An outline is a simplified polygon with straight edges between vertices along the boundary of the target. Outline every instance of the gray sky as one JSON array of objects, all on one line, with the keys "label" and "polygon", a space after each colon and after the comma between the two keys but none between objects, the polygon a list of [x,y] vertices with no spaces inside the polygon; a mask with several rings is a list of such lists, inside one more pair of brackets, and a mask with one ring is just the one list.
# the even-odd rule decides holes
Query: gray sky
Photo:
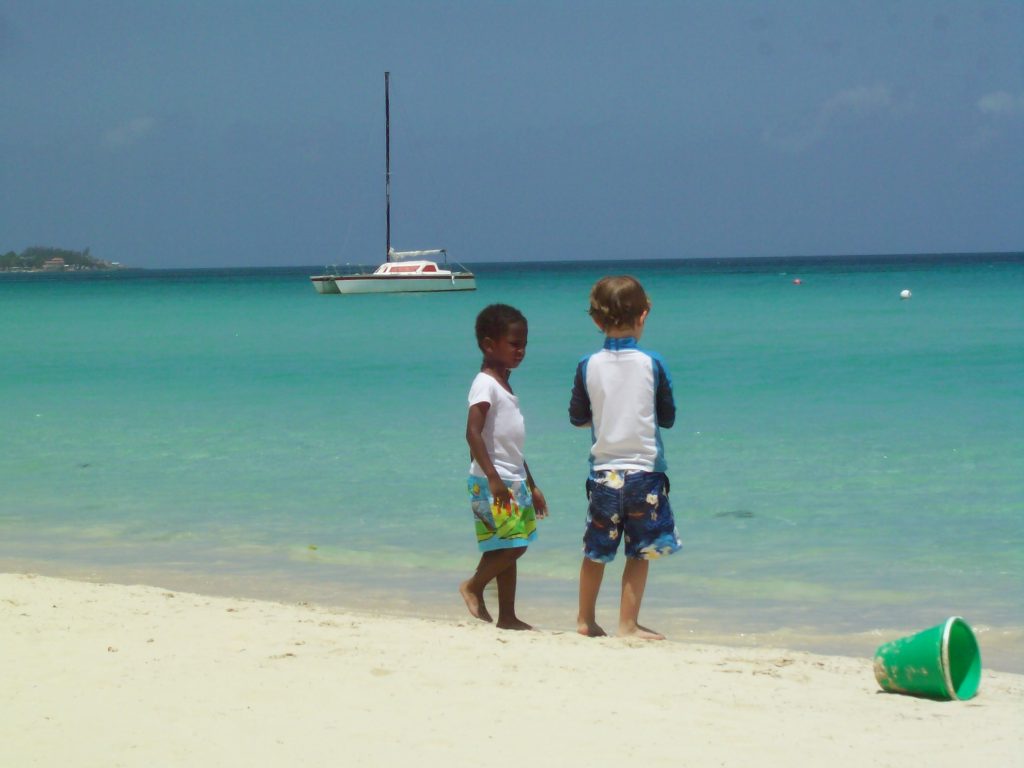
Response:
[{"label": "gray sky", "polygon": [[400,249],[444,247],[460,262],[642,257],[710,257],[1024,250],[1024,2],[913,0],[902,2],[400,2],[16,0],[0,4],[0,252],[38,245],[91,250],[92,255],[141,267],[312,265],[379,262],[384,252],[384,70],[391,70],[393,244]]}]

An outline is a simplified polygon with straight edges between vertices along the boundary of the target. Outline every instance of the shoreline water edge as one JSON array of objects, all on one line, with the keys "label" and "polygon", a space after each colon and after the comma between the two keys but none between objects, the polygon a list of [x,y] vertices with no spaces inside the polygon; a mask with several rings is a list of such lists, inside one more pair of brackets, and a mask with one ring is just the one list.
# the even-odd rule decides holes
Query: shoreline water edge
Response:
[{"label": "shoreline water edge", "polygon": [[[239,563],[214,565],[205,570],[171,565],[77,563],[72,559],[49,561],[0,556],[0,573],[26,574],[98,584],[141,585],[218,597],[318,606],[328,609],[375,613],[384,616],[455,622],[466,621],[465,608],[456,590],[459,572],[429,572],[414,568],[396,570],[383,579],[372,566],[333,568],[328,576],[320,569],[247,567]],[[650,595],[645,603],[650,623],[674,642],[711,644],[742,648],[783,647],[794,651],[870,659],[880,644],[915,633],[948,617],[940,612],[916,612],[910,623],[892,622],[886,625],[823,622],[820,615],[775,609],[758,614],[751,604],[710,604],[663,590]],[[541,631],[573,632],[575,625],[576,582],[566,579],[556,582],[529,572],[526,562],[519,576],[523,615]],[[984,669],[1024,675],[1024,628],[972,622],[970,614],[965,617],[978,637]],[[612,620],[617,612],[617,589],[601,597],[598,612]],[[621,563],[608,572],[609,585],[618,582]],[[486,591],[488,601],[497,602],[493,584]]]}]

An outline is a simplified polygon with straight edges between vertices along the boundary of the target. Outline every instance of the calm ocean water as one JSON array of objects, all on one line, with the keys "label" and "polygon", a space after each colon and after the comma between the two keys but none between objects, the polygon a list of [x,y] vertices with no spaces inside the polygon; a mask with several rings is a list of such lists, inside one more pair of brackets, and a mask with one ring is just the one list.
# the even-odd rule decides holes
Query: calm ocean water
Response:
[{"label": "calm ocean water", "polygon": [[[573,627],[588,433],[568,426],[566,409],[575,362],[602,341],[585,313],[588,287],[603,274],[628,271],[642,280],[655,303],[643,343],[665,355],[674,378],[680,417],[664,436],[684,552],[654,564],[643,618],[674,637],[764,643],[866,654],[897,631],[928,627],[960,614],[979,630],[987,663],[1024,672],[1024,254],[999,256],[477,265],[479,291],[452,295],[319,296],[307,279],[320,268],[133,272],[89,275],[0,275],[0,568],[150,582],[162,585],[460,617],[463,611],[454,587],[478,559],[463,484],[469,460],[464,440],[466,391],[480,361],[471,330],[478,309],[497,300],[517,305],[530,319],[529,355],[512,377],[527,421],[527,457],[553,511],[520,568],[520,614],[552,629]],[[620,563],[610,568],[600,605],[604,621],[614,627]]]}]

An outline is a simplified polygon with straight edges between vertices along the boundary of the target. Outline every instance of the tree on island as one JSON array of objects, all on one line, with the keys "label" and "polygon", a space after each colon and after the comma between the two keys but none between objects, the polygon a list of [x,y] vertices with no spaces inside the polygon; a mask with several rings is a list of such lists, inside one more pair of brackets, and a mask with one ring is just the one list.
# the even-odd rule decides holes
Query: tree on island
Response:
[{"label": "tree on island", "polygon": [[29,271],[42,270],[47,262],[53,259],[61,259],[65,268],[77,270],[88,269],[108,269],[117,268],[115,264],[92,257],[87,246],[82,252],[50,247],[33,246],[25,249],[21,254],[17,254],[13,251],[0,255],[0,271]]}]

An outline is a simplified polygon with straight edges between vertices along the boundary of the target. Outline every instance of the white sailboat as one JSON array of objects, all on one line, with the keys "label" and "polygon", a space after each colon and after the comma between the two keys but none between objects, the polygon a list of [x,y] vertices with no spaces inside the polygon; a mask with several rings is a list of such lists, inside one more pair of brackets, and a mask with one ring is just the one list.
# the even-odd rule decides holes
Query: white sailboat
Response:
[{"label": "white sailboat", "polygon": [[[385,71],[386,161],[386,260],[372,273],[344,275],[317,275],[310,278],[318,293],[363,294],[367,293],[430,292],[476,290],[475,275],[464,268],[452,269],[447,265],[447,249],[397,251],[391,247],[390,140],[390,102],[389,93],[390,73]],[[436,259],[441,256],[444,260],[439,266]]]}]

